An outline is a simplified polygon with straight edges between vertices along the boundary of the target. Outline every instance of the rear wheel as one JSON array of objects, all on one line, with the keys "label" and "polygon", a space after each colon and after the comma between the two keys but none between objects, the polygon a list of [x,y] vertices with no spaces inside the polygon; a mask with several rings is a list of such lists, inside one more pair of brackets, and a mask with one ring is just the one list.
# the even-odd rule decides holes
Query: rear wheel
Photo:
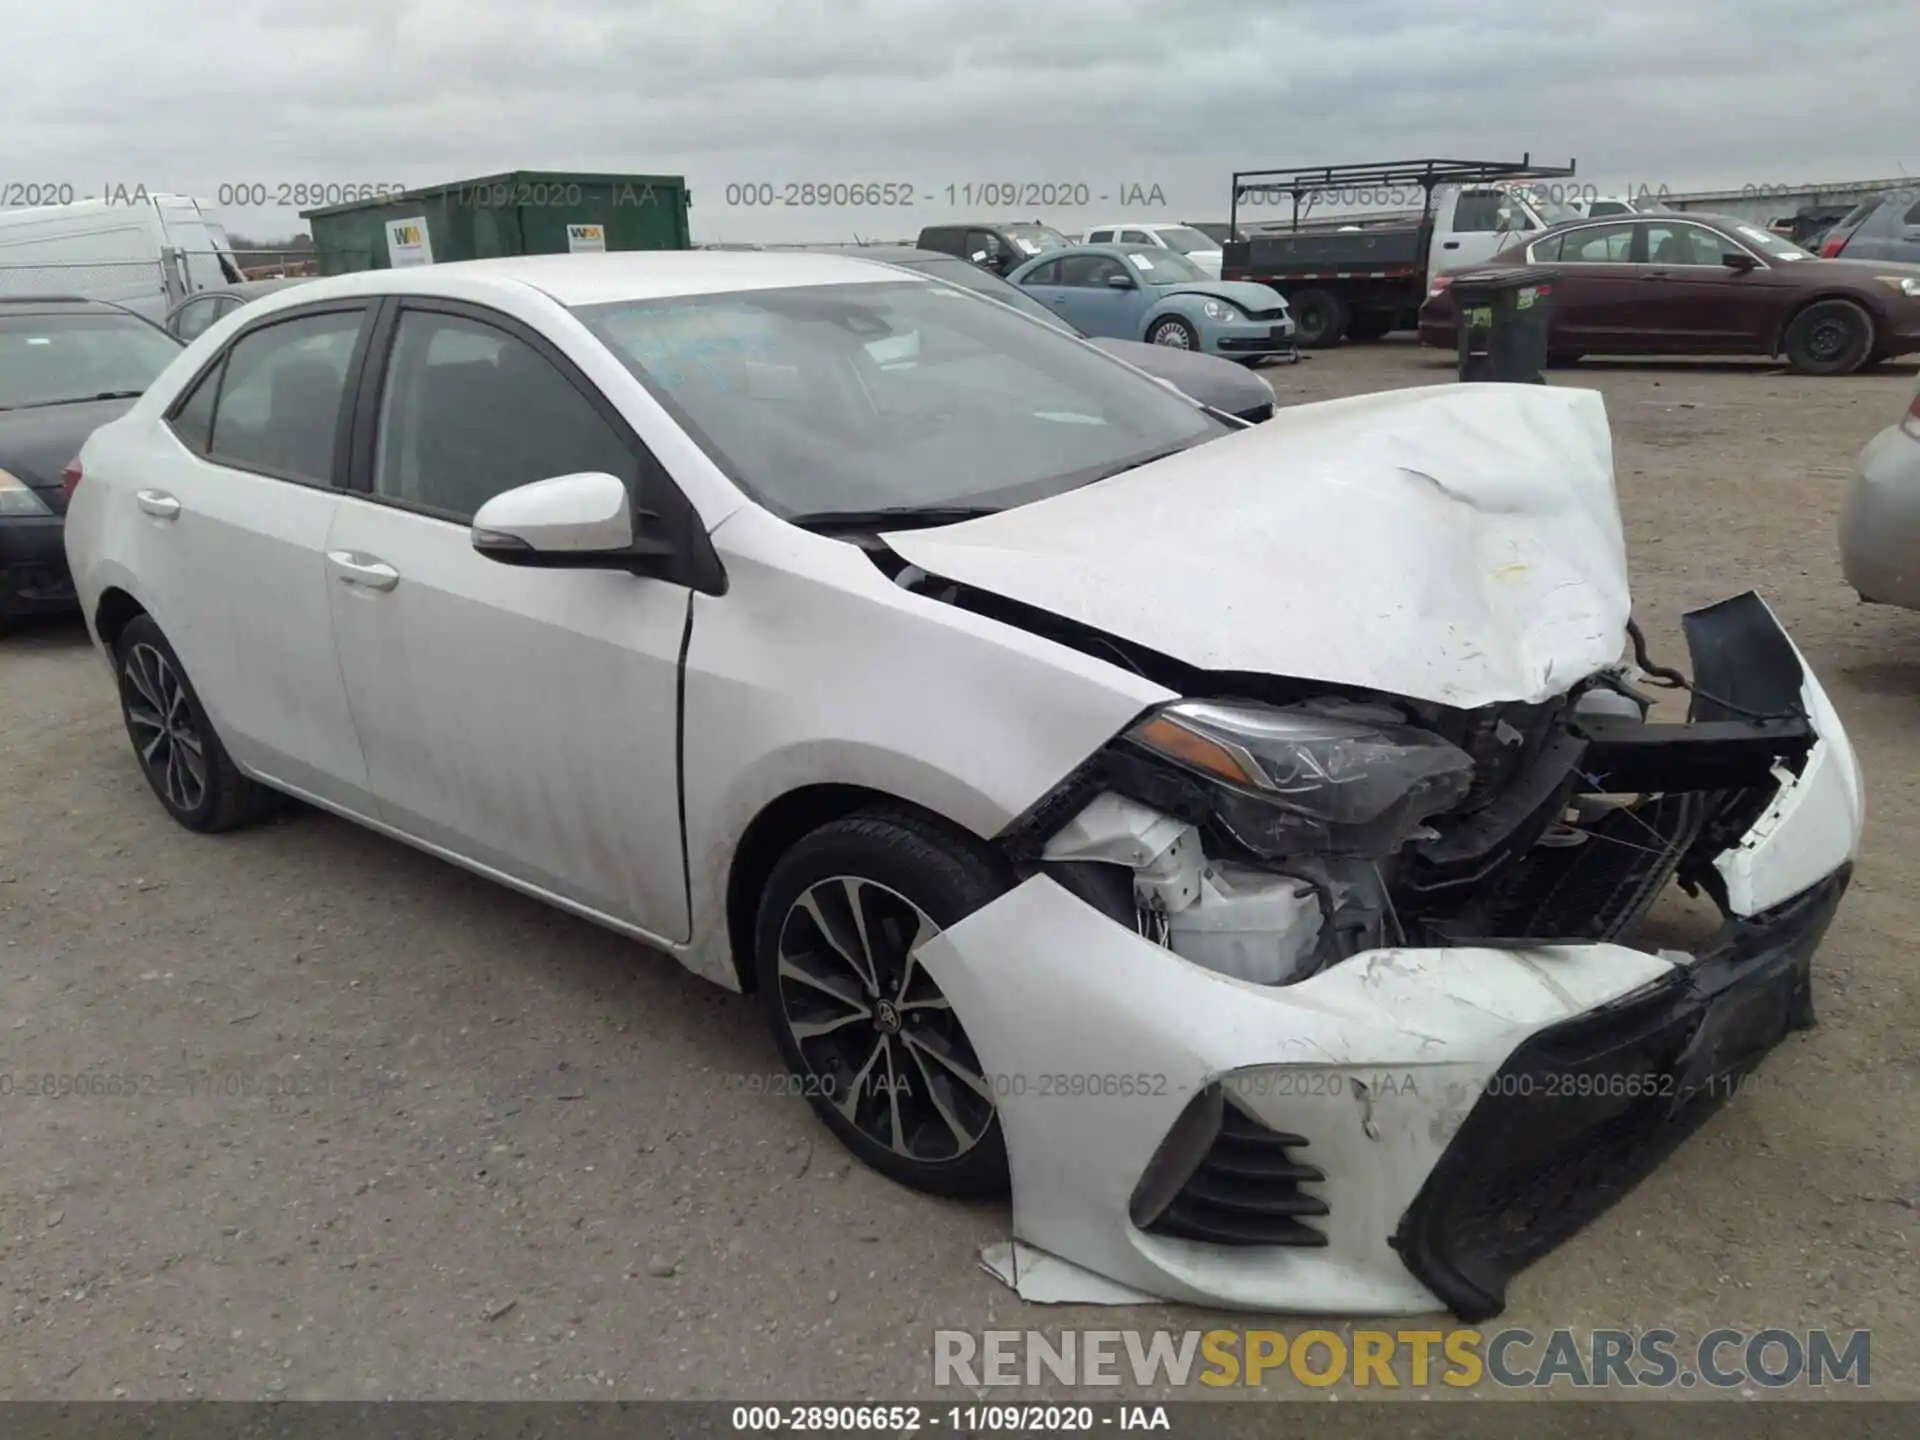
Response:
[{"label": "rear wheel", "polygon": [[1577,364],[1584,356],[1584,352],[1572,351],[1555,351],[1548,354],[1547,363],[1550,368],[1567,368]]},{"label": "rear wheel", "polygon": [[1791,368],[1801,373],[1824,376],[1846,375],[1860,369],[1872,352],[1875,339],[1873,321],[1861,307],[1851,301],[1833,299],[1814,302],[1796,315],[1787,330],[1784,349]]},{"label": "rear wheel", "polygon": [[1166,316],[1155,320],[1149,328],[1147,340],[1154,344],[1193,351],[1199,349],[1199,337],[1193,327],[1185,320],[1176,316]]},{"label": "rear wheel", "polygon": [[115,649],[124,722],[144,776],[167,812],[185,829],[208,833],[238,828],[272,809],[276,796],[239,772],[218,737],[174,650],[151,616],[138,615],[124,628]]},{"label": "rear wheel", "polygon": [[1296,324],[1295,342],[1299,347],[1309,349],[1327,348],[1339,343],[1347,323],[1346,306],[1339,296],[1322,289],[1309,289],[1295,294],[1289,302]]},{"label": "rear wheel", "polygon": [[774,867],[761,897],[755,936],[756,977],[777,1044],[819,1118],[865,1164],[914,1189],[947,1196],[992,1196],[1008,1189],[1007,1158],[990,1082],[959,1016],[914,952],[925,942],[1006,891],[1012,881],[997,853],[969,835],[912,812],[872,809],[829,823],[800,840]]}]

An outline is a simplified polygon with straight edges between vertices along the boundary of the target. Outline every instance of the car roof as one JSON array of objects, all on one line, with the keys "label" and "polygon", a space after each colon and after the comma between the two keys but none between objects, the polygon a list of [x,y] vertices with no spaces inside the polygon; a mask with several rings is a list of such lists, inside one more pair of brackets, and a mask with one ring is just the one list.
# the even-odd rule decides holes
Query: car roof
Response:
[{"label": "car roof", "polygon": [[85,313],[126,315],[151,325],[151,320],[124,306],[110,301],[79,296],[57,295],[39,296],[0,296],[0,317],[12,315],[45,315]]},{"label": "car roof", "polygon": [[971,262],[950,252],[930,250],[918,246],[881,244],[863,245],[838,245],[820,244],[802,247],[805,253],[843,254],[856,258],[897,265],[913,263],[917,261],[936,261],[957,266],[971,265]]},{"label": "car roof", "polygon": [[377,294],[468,295],[476,283],[485,288],[533,290],[567,307],[817,285],[901,282],[902,271],[850,255],[803,251],[764,251],[662,250],[575,254],[560,253],[436,263],[417,267],[371,270],[314,279],[303,291],[303,299]]}]

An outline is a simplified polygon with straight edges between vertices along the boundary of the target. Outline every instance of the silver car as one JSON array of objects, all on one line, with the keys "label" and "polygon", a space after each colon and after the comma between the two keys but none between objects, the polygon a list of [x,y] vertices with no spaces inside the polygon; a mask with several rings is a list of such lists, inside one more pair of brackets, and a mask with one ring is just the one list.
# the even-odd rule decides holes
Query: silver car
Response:
[{"label": "silver car", "polygon": [[168,331],[184,342],[189,342],[230,312],[251,300],[312,278],[308,276],[290,276],[247,281],[202,291],[181,301],[167,315],[163,323]]},{"label": "silver car", "polygon": [[1920,610],[1920,392],[1916,394],[1902,419],[1876,436],[1857,459],[1840,525],[1841,560],[1846,580],[1864,601]]}]

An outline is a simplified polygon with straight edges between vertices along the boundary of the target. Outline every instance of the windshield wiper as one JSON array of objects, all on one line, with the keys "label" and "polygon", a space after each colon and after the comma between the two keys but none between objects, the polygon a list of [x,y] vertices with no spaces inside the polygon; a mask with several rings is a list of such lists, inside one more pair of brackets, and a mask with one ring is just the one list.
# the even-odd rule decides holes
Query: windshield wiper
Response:
[{"label": "windshield wiper", "polygon": [[1001,506],[907,506],[816,512],[791,517],[790,523],[811,530],[851,529],[858,530],[904,529],[961,522],[1000,512]]},{"label": "windshield wiper", "polygon": [[132,390],[114,390],[96,393],[91,395],[68,397],[60,399],[36,402],[5,408],[18,409],[45,408],[69,404],[118,399],[137,399],[145,392]]}]

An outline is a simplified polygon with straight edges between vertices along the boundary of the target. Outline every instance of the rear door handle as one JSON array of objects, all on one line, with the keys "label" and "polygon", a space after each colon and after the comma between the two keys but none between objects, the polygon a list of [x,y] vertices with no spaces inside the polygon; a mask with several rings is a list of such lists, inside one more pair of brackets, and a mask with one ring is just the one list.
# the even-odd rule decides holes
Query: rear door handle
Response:
[{"label": "rear door handle", "polygon": [[328,565],[331,572],[344,583],[378,591],[390,591],[397,585],[400,577],[397,570],[374,557],[347,551],[334,551],[327,554]]},{"label": "rear door handle", "polygon": [[141,510],[147,515],[164,520],[175,520],[181,511],[180,501],[168,494],[155,490],[140,490],[135,497]]}]

